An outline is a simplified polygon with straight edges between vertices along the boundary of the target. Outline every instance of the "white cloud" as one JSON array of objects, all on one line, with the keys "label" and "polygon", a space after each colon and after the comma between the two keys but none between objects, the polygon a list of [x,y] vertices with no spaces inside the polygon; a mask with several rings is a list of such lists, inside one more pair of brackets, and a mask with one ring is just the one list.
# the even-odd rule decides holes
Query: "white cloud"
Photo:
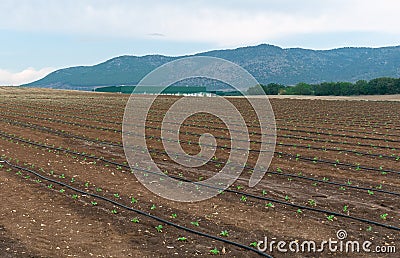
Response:
[{"label": "white cloud", "polygon": [[31,82],[42,78],[51,72],[55,70],[54,68],[45,68],[38,70],[33,69],[35,68],[28,68],[24,70],[19,72],[11,72],[6,70],[0,69],[0,85],[3,86],[14,86],[23,84]]},{"label": "white cloud", "polygon": [[162,1],[150,0],[146,1],[114,0],[79,1],[27,0],[23,1],[3,0],[0,4],[0,28],[13,30],[34,31],[46,31],[54,33],[65,33],[85,35],[127,38],[155,39],[154,35],[166,35],[157,39],[162,40],[206,42],[217,44],[221,46],[231,46],[271,41],[282,38],[297,35],[315,33],[359,32],[384,33],[399,35],[400,14],[400,1],[394,0],[306,0],[302,1],[294,0],[278,0],[218,1],[213,0],[195,1]]}]

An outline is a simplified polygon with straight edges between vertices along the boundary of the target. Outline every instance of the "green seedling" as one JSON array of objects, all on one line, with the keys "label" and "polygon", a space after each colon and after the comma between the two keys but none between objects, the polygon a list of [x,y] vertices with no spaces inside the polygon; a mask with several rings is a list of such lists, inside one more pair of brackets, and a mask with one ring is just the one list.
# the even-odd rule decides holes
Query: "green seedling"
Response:
[{"label": "green seedling", "polygon": [[228,231],[226,230],[224,230],[220,232],[220,236],[227,237],[229,236]]},{"label": "green seedling", "polygon": [[198,227],[199,226],[199,222],[197,221],[193,221],[195,222],[191,222],[191,224]]},{"label": "green seedling", "polygon": [[157,231],[158,232],[162,232],[163,226],[161,225],[159,225],[155,227]]},{"label": "green seedling", "polygon": [[255,242],[250,243],[249,246],[253,247],[257,247],[258,243],[258,242],[255,241]]},{"label": "green seedling", "polygon": [[214,255],[218,255],[220,252],[217,248],[213,248],[215,249],[210,250],[210,253]]},{"label": "green seedling", "polygon": [[273,208],[275,206],[270,202],[265,205],[265,206],[269,208]]}]

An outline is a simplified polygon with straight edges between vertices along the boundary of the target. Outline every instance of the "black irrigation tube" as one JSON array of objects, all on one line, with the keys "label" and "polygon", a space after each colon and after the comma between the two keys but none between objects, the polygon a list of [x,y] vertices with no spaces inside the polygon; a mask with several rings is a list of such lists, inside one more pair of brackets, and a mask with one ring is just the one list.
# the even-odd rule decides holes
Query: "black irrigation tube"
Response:
[{"label": "black irrigation tube", "polygon": [[[364,132],[355,130],[351,130],[325,128],[316,127],[301,125],[300,128],[306,128],[318,130],[331,130],[341,132],[363,133],[365,134],[374,135],[387,136],[400,137],[400,135],[392,134],[386,134],[374,132]],[[67,117],[75,119],[78,119],[82,121],[87,120],[97,122],[112,124],[121,126],[123,124],[120,122],[111,121],[100,119],[90,119],[76,116],[66,115],[55,114],[47,112],[39,112],[43,115],[54,115],[63,117]],[[292,129],[286,127],[284,128],[277,128],[277,130],[297,132],[301,132],[317,134],[322,134],[332,136],[338,136],[342,137],[355,138],[351,135],[339,134],[332,134],[324,132],[302,130]],[[223,128],[213,127],[209,127],[193,124],[188,125],[186,124],[181,125],[183,126],[201,128],[208,128],[216,130],[225,129]],[[56,119],[42,117],[43,119],[52,121]],[[162,121],[148,119],[147,121],[156,122],[160,122]],[[202,122],[202,120],[196,120],[196,122]],[[357,137],[361,139],[365,139],[365,137]],[[257,135],[261,135],[260,133],[256,132]],[[166,123],[172,123],[171,121]],[[222,122],[217,124],[223,124]],[[238,129],[234,131],[239,131]],[[27,116],[26,114],[23,115]]]},{"label": "black irrigation tube", "polygon": [[[203,186],[218,190],[223,190],[226,192],[233,193],[238,195],[242,195],[256,199],[266,201],[268,201],[288,206],[294,207],[300,209],[312,211],[314,212],[328,214],[349,219],[373,225],[382,227],[393,230],[400,231],[400,228],[392,225],[384,224],[366,219],[352,216],[343,214],[336,212],[330,211],[323,209],[319,209],[287,202],[278,200],[271,198],[256,195],[228,189],[223,189],[198,182],[194,182],[189,180],[180,178],[182,181],[195,183],[197,185]],[[53,179],[48,179],[41,175],[36,172],[33,173],[40,175],[41,178],[48,181],[63,185],[67,185],[69,187],[73,188],[73,187]],[[157,172],[150,171],[143,169],[135,169],[143,172],[155,174],[161,176],[168,176],[166,175],[157,173]],[[17,166],[19,169],[26,170],[30,170],[25,168]],[[80,193],[87,194],[87,192],[80,190],[78,190]],[[119,203],[112,200],[110,200],[114,203]],[[98,196],[93,194],[89,194],[92,196]],[[251,248],[245,247],[252,250],[256,250]],[[0,159],[4,161],[8,162],[1,158]],[[101,196],[100,196],[100,198],[106,198]],[[130,207],[127,208],[131,209]]]},{"label": "black irrigation tube", "polygon": [[396,171],[387,169],[382,169],[382,170],[374,168],[362,166],[363,165],[355,165],[327,160],[321,159],[315,160],[311,158],[307,157],[298,157],[295,155],[289,153],[277,152],[280,155],[289,157],[298,158],[302,160],[315,162],[329,164],[331,165],[344,166],[359,169],[360,169],[377,172],[384,172],[398,174],[400,175],[400,171]]},{"label": "black irrigation tube", "polygon": [[[380,169],[345,163],[332,161],[330,160],[318,159],[316,160],[314,159],[281,152],[275,152],[276,154],[283,155],[296,158],[297,159],[319,163],[321,163],[339,166],[343,166],[353,168],[383,173],[381,172],[400,174],[400,171],[398,171],[387,169]],[[0,118],[0,120],[7,121],[13,124],[17,124],[31,128],[36,128],[48,132],[54,132],[54,129],[44,128],[41,126],[33,124],[19,122],[13,121],[8,119]],[[251,152],[271,152],[269,151],[246,149],[235,148],[235,149],[244,150]],[[86,138],[78,136],[73,136],[71,137],[83,140],[87,140]],[[111,143],[110,145],[119,147],[123,147],[122,144],[117,144]],[[217,146],[217,148],[233,149],[230,147],[226,147]],[[209,146],[214,147],[214,146],[204,144],[204,146]],[[181,143],[187,143],[184,141],[178,141]],[[161,139],[161,137],[152,137],[154,138]],[[69,134],[61,133],[67,135]]]},{"label": "black irrigation tube", "polygon": [[[9,139],[19,141],[25,143],[43,148],[50,149],[63,152],[81,156],[86,158],[90,158],[103,161],[103,162],[126,168],[131,169],[128,165],[108,160],[104,158],[95,156],[96,155],[90,155],[83,153],[66,149],[59,147],[54,147],[47,145],[34,142],[24,139],[10,135],[0,131],[0,136],[5,137]],[[353,189],[369,191],[374,191],[396,196],[400,196],[400,193],[388,191],[384,190],[365,187],[356,186],[329,181],[325,181],[313,178],[298,175],[294,174],[283,173],[274,171],[267,171],[268,174],[290,177],[321,183],[351,188]],[[167,155],[165,151],[153,150],[148,151],[163,155]],[[211,159],[210,162],[223,165],[227,163],[224,162],[216,161]],[[243,168],[252,170],[252,168],[247,165]],[[171,176],[175,179],[181,180],[183,179],[179,177],[175,177]],[[205,161],[204,159],[198,158],[192,158]],[[104,142],[97,142],[103,144],[109,144]]]},{"label": "black irrigation tube", "polygon": [[110,203],[126,210],[132,211],[136,213],[144,216],[158,221],[174,227],[194,234],[208,238],[228,244],[250,251],[254,252],[262,256],[272,258],[272,256],[257,249],[252,248],[243,244],[225,239],[220,237],[215,236],[183,226],[157,216],[151,214],[141,210],[130,207],[118,202],[103,196],[96,194],[84,191],[54,179],[44,176],[37,172],[17,165],[13,164],[6,160],[0,158],[0,161],[4,162],[10,167],[30,173],[44,180],[52,183],[57,184],[83,195],[87,195]]},{"label": "black irrigation tube", "polygon": [[[65,107],[72,110],[76,110],[75,111],[78,109],[71,107]],[[102,107],[107,107],[107,108],[110,106],[102,105]],[[318,115],[318,118],[321,118],[321,116],[321,115]],[[89,107],[89,105],[86,105],[86,107]],[[368,117],[372,117],[370,114]],[[322,116],[323,118],[327,118],[324,116]],[[343,116],[339,116],[342,118],[343,118]],[[91,98],[92,99],[95,97]],[[86,98],[81,98],[84,99]],[[121,105],[124,106],[126,105]],[[288,113],[290,112],[285,112]],[[69,100],[71,100],[70,98]]]},{"label": "black irrigation tube", "polygon": [[[335,133],[320,132],[316,131],[311,131],[295,129],[291,129],[286,127],[287,128],[277,128],[277,131],[283,131],[296,132],[312,134],[346,138],[353,139],[357,139],[377,141],[391,142],[400,143],[400,140],[397,140],[380,138],[364,137],[360,136],[350,135]],[[50,118],[33,116],[27,115],[23,115],[30,118],[48,121],[61,123],[73,125],[83,126],[93,128],[101,129],[109,131],[116,131],[120,132],[122,130],[112,128],[102,127],[98,127],[89,125],[85,125],[74,122],[66,121],[58,119],[54,119]],[[216,130],[221,130],[225,128],[209,127],[192,124],[191,125],[183,124],[182,126],[190,127],[203,128],[211,129]],[[146,121],[155,122],[161,122],[163,121],[149,119]],[[113,122],[113,124],[122,125],[122,123]],[[263,135],[257,132],[251,132],[257,135]],[[172,122],[167,122],[165,123],[177,124],[181,124]],[[245,133],[245,132],[238,130],[232,130],[235,131]],[[378,135],[385,136],[389,135],[380,134]],[[318,130],[322,128],[313,128]],[[398,137],[398,135],[390,135],[394,136]],[[100,120],[100,122],[106,122],[101,120]],[[357,133],[363,133],[362,131]],[[375,135],[377,134],[369,133]],[[220,124],[222,123],[217,123]]]},{"label": "black irrigation tube", "polygon": [[[187,179],[182,178],[174,176],[169,176],[172,178],[183,181],[187,182],[191,182],[201,186],[209,187],[210,188],[219,190],[223,190],[226,192],[234,193],[235,194],[242,195],[256,199],[266,201],[270,201],[276,203],[306,210],[314,211],[315,212],[329,214],[354,220],[375,225],[384,227],[389,229],[400,230],[400,228],[391,225],[383,224],[378,222],[372,221],[365,219],[343,214],[322,209],[311,208],[311,207],[295,204],[278,200],[271,198],[256,195],[238,191],[229,189],[223,189],[198,182],[194,182]],[[130,168],[129,166],[112,161],[107,161],[101,157],[97,159],[116,165],[120,165],[126,167],[130,169],[148,173],[155,174],[161,176],[167,176],[169,175],[161,174],[148,170],[144,169]],[[72,152],[75,154],[94,159],[96,159],[96,157],[85,154],[81,154],[76,152]]]},{"label": "black irrigation tube", "polygon": [[[289,147],[297,147],[305,149],[309,149],[329,151],[344,152],[359,154],[366,156],[382,157],[387,158],[394,159],[398,158],[395,156],[391,156],[383,154],[375,154],[363,152],[360,152],[352,150],[327,148],[319,147],[315,147],[299,145],[280,144],[278,145]],[[355,144],[344,142],[340,142],[331,140],[327,140],[315,139],[298,135],[281,135],[280,137],[292,139],[301,139],[316,142],[314,141],[329,143],[336,143],[345,145],[349,145],[367,147],[376,147],[382,149],[392,149],[392,147],[386,146],[374,146],[366,144]],[[42,120],[81,127],[85,127],[98,130],[104,130],[112,132],[117,132],[122,133],[122,130],[118,129],[88,125],[85,125],[73,122],[65,121],[57,119],[41,118],[31,116],[27,116],[35,119]],[[200,134],[196,133],[189,132],[185,132],[186,135],[201,136]],[[227,140],[231,140],[227,138],[220,136],[212,136],[218,139]],[[158,130],[162,128],[157,127],[147,126],[147,128]],[[262,142],[253,140],[251,143],[256,143],[260,144]],[[3,118],[3,121],[10,121],[10,119]],[[247,141],[245,140],[236,140],[239,141]],[[362,138],[367,140],[370,138]],[[234,131],[243,132],[238,130]],[[381,140],[384,141],[384,139]]]},{"label": "black irrigation tube", "polygon": [[[305,149],[321,150],[326,151],[344,152],[362,155],[365,156],[369,156],[382,158],[395,159],[397,160],[399,158],[396,156],[391,156],[383,154],[376,154],[358,151],[352,150],[342,149],[326,148],[320,147],[308,146],[293,144],[286,144],[280,143],[277,145],[288,147],[293,147]],[[57,119],[45,118],[39,118],[51,122],[56,122],[73,125],[83,126],[99,130],[104,130],[116,132],[123,132],[119,129],[101,127],[88,125],[84,125],[73,122],[65,121]],[[184,126],[200,128],[207,128],[209,127],[197,125],[182,125]],[[285,138],[297,138],[294,136],[284,135]],[[292,131],[309,132],[307,131],[286,129]],[[188,132],[188,134],[198,136],[200,135]],[[156,120],[147,120],[153,122],[161,122]],[[255,133],[251,134],[263,135],[255,131]],[[366,146],[363,144],[359,144],[355,146]],[[156,130],[161,128],[149,127]],[[233,130],[235,131],[244,133],[243,131],[237,130]],[[121,123],[113,122],[116,124],[121,125]],[[39,117],[27,116],[33,118],[37,118]],[[209,129],[219,129],[213,127]],[[259,141],[253,141],[256,143],[260,143]],[[338,141],[330,142],[331,144]],[[96,120],[102,122],[106,121]],[[345,134],[343,137],[347,137]],[[223,139],[227,138],[219,137]],[[369,139],[364,137],[363,139]]]},{"label": "black irrigation tube", "polygon": [[[349,130],[341,130],[344,131],[349,131],[349,132],[353,131],[357,133],[363,133],[359,131]],[[253,127],[258,128],[258,126],[254,126],[250,125],[247,127]],[[311,128],[313,127],[302,126],[302,127]],[[72,110],[79,110],[77,109],[69,108]],[[382,128],[378,126],[375,126],[377,127],[373,127],[376,128]],[[377,135],[382,135],[387,136],[389,135],[379,134]],[[284,121],[284,119],[278,119],[276,120],[280,120]],[[399,130],[400,130],[400,128],[395,128],[394,129]],[[33,107],[31,106],[27,106],[28,107],[31,108]],[[112,123],[116,123],[117,125],[117,122],[110,122]],[[26,106],[21,105],[21,106],[25,107],[27,107]],[[393,136],[398,136],[396,135],[390,135]],[[298,119],[295,121],[299,121]],[[308,120],[306,121],[311,121],[309,120]],[[316,122],[314,121],[313,121],[311,122]],[[327,129],[325,128],[324,128],[322,129]],[[371,133],[369,134],[374,134],[372,133]],[[389,129],[393,129],[393,128],[392,128]],[[155,111],[154,113],[156,113]],[[302,122],[304,122],[303,120]],[[220,124],[219,122],[218,124]],[[43,108],[42,109],[43,111]]]}]

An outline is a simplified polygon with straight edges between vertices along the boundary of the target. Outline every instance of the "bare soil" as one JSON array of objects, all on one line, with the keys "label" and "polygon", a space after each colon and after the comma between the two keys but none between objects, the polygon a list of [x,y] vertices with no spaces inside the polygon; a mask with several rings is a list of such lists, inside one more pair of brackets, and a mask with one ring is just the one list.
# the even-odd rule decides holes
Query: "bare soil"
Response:
[{"label": "bare soil", "polygon": [[[249,246],[252,242],[275,238],[276,241],[320,241],[336,238],[336,232],[341,229],[347,230],[347,240],[370,241],[376,246],[396,246],[399,250],[400,204],[400,109],[399,96],[377,96],[342,98],[280,96],[271,98],[278,130],[276,151],[269,172],[255,188],[247,187],[251,169],[244,170],[240,178],[230,189],[240,193],[225,192],[209,200],[193,203],[180,203],[161,198],[146,189],[127,168],[106,162],[98,157],[120,164],[127,164],[122,146],[121,129],[124,110],[129,95],[0,87],[0,155],[11,163],[24,167],[87,192],[101,195],[150,214],[214,236],[220,236],[220,232],[226,230],[229,234],[223,238]],[[212,255],[209,250],[216,248],[226,257],[259,257],[254,252],[176,228],[85,194],[80,194],[0,162],[0,257],[187,257]],[[220,119],[210,115],[198,114],[187,119],[180,129],[181,145],[186,152],[196,154],[199,150],[198,141],[201,134],[210,133],[218,137],[217,162],[209,162],[201,167],[188,169],[174,162],[163,150],[160,128],[164,113],[179,98],[164,96],[159,98],[146,123],[147,146],[140,146],[151,150],[153,159],[161,169],[172,175],[194,181],[210,177],[219,171],[229,157],[229,132]],[[256,164],[260,137],[255,115],[243,98],[228,98],[243,113],[250,133],[252,151],[247,162],[249,168]],[[325,251],[321,253],[284,254],[276,250],[267,253],[275,257],[399,257],[394,253],[367,253],[353,254]],[[34,143],[97,156],[92,158],[40,146]],[[390,228],[369,223],[362,219],[395,227]],[[323,210],[320,212],[300,208],[295,205]],[[328,218],[333,212],[354,217],[333,216]],[[262,198],[243,198],[248,193]],[[158,224],[163,226],[161,232],[156,231]],[[130,203],[133,196],[137,203]]]}]

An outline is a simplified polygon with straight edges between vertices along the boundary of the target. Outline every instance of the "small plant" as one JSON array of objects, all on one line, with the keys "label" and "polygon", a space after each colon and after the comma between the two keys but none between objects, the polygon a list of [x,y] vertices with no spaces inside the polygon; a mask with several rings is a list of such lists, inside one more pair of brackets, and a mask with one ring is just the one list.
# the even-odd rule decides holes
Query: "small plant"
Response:
[{"label": "small plant", "polygon": [[75,182],[75,178],[71,178],[70,182],[73,183]]},{"label": "small plant", "polygon": [[290,199],[290,198],[287,194],[284,199],[287,201],[291,200]]},{"label": "small plant", "polygon": [[343,212],[347,212],[348,210],[348,205],[344,205],[343,210]]},{"label": "small plant", "polygon": [[381,214],[380,217],[382,220],[386,220],[388,215],[386,212],[385,214]]},{"label": "small plant", "polygon": [[301,214],[302,212],[301,208],[300,210],[299,208],[297,211],[298,214]]},{"label": "small plant", "polygon": [[171,218],[177,218],[177,214],[176,213],[172,213],[174,214],[171,214]]},{"label": "small plant", "polygon": [[370,190],[367,191],[369,195],[374,195],[374,192]]},{"label": "small plant", "polygon": [[53,187],[53,185],[51,184],[47,186],[49,187],[47,188],[52,189]]},{"label": "small plant", "polygon": [[111,211],[112,214],[117,214],[119,212],[115,209],[114,209],[112,210]]},{"label": "small plant", "polygon": [[199,226],[199,222],[197,221],[193,221],[195,222],[191,222],[191,224],[198,227]]},{"label": "small plant", "polygon": [[372,226],[368,226],[366,230],[366,231],[371,232],[372,230]]},{"label": "small plant", "polygon": [[240,200],[243,202],[246,202],[247,201],[247,197],[243,195]]},{"label": "small plant", "polygon": [[131,199],[131,203],[134,204],[138,202],[138,200],[133,197]]},{"label": "small plant", "polygon": [[163,226],[161,225],[159,225],[154,228],[158,231],[156,232],[162,232]]},{"label": "small plant", "polygon": [[229,236],[228,231],[226,230],[224,230],[220,232],[220,236],[227,237]]},{"label": "small plant", "polygon": [[328,215],[327,218],[329,221],[333,221],[334,219],[334,215]]},{"label": "small plant", "polygon": [[308,204],[311,206],[316,206],[316,201],[312,199],[310,199],[309,201],[308,199]]},{"label": "small plant", "polygon": [[210,250],[210,253],[214,255],[216,255],[220,253],[220,252],[217,248],[213,248],[215,249]]},{"label": "small plant", "polygon": [[96,206],[98,203],[94,201],[91,201],[91,204],[94,206]]},{"label": "small plant", "polygon": [[116,198],[120,198],[120,195],[117,193],[115,193],[114,196]]},{"label": "small plant", "polygon": [[89,187],[89,182],[85,182],[84,186],[87,188]]},{"label": "small plant", "polygon": [[77,199],[78,197],[78,195],[77,194],[73,194],[72,197],[73,199]]},{"label": "small plant", "polygon": [[132,219],[131,218],[131,222],[135,223],[139,223],[139,219],[136,217]]},{"label": "small plant", "polygon": [[250,243],[249,246],[253,247],[257,247],[258,243],[258,242],[255,241],[255,242]]},{"label": "small plant", "polygon": [[270,202],[265,205],[265,206],[269,208],[273,208],[275,206]]},{"label": "small plant", "polygon": [[156,209],[156,205],[154,203],[150,208],[151,210],[155,210]]},{"label": "small plant", "polygon": [[60,189],[59,191],[60,193],[64,193],[66,191],[64,189]]},{"label": "small plant", "polygon": [[176,240],[181,241],[187,241],[187,238],[185,237],[180,237]]},{"label": "small plant", "polygon": [[267,191],[266,190],[262,190],[262,195],[266,195],[267,193]]},{"label": "small plant", "polygon": [[65,177],[64,173],[63,175],[62,173],[59,177],[60,179],[64,179]]}]

